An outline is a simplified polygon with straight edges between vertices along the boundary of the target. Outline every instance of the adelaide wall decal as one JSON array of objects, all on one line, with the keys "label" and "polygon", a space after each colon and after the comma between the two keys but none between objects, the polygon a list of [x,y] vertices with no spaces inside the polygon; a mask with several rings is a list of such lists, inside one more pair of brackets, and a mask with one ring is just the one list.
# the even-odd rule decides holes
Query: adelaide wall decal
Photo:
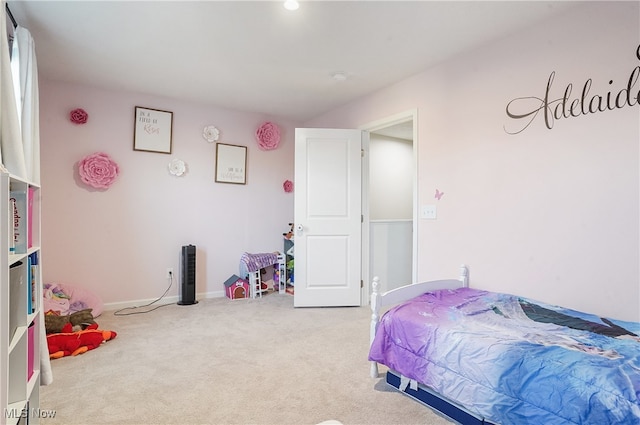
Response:
[{"label": "adelaide wall decal", "polygon": [[[504,128],[505,132],[512,135],[518,134],[527,129],[541,112],[546,128],[552,129],[555,121],[564,118],[570,118],[633,106],[640,106],[640,89],[636,87],[640,74],[640,66],[636,66],[631,72],[625,87],[618,90],[614,89],[610,90],[604,95],[598,94],[590,95],[590,91],[593,79],[589,78],[584,84],[579,94],[572,98],[573,84],[568,84],[565,88],[562,97],[552,99],[550,94],[555,76],[555,71],[551,72],[547,84],[544,96],[542,98],[534,96],[521,97],[511,100],[506,106],[506,113],[508,117],[519,121],[514,130],[509,130],[505,124]],[[640,44],[635,51],[636,56],[640,61]],[[608,84],[613,87],[614,81],[609,80]]]}]

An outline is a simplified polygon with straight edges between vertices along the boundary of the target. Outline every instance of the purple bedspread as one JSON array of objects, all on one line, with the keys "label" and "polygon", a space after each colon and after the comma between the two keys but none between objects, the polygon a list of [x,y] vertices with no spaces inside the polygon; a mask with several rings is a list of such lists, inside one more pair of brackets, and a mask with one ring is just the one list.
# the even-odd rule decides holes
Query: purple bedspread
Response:
[{"label": "purple bedspread", "polygon": [[369,359],[380,363],[407,377],[426,385],[481,417],[500,424],[595,424],[640,424],[640,323],[609,319],[506,294],[494,293],[467,288],[440,290],[422,295],[387,312],[382,318],[370,350]]}]

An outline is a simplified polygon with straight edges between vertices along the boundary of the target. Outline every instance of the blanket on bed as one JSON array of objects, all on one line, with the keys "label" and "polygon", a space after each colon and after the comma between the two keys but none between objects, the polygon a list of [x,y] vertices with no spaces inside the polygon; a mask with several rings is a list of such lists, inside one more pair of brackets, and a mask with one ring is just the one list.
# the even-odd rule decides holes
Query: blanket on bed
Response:
[{"label": "blanket on bed", "polygon": [[506,294],[494,293],[468,288],[441,290],[424,294],[388,311],[381,319],[368,359],[381,363],[403,375],[426,385],[484,418],[502,424],[639,424],[640,418],[640,323],[614,320]]}]

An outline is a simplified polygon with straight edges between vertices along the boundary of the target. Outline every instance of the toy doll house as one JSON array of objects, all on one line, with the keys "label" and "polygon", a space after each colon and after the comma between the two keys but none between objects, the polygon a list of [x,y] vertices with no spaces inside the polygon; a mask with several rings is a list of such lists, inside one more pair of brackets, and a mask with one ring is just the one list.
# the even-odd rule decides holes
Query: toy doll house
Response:
[{"label": "toy doll house", "polygon": [[224,282],[226,296],[230,299],[244,299],[249,298],[250,294],[250,288],[248,280],[243,279],[236,275],[232,275],[231,277]]}]

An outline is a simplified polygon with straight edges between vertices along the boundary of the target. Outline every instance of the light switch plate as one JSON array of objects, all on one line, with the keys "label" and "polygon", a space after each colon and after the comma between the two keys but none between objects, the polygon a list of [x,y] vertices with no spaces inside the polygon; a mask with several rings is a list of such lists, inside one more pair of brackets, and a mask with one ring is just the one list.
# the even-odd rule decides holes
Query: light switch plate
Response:
[{"label": "light switch plate", "polygon": [[432,219],[432,220],[437,218],[437,206],[435,205],[423,205],[421,209],[421,218],[426,219]]}]

